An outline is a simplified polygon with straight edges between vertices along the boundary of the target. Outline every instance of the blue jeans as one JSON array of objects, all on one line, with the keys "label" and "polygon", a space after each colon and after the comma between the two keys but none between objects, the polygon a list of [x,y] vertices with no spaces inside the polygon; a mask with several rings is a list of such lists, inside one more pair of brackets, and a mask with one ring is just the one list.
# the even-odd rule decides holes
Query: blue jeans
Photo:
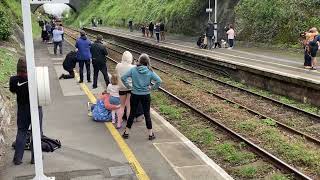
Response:
[{"label": "blue jeans", "polygon": [[120,97],[118,97],[110,96],[109,102],[111,103],[109,104],[116,105],[120,105]]}]

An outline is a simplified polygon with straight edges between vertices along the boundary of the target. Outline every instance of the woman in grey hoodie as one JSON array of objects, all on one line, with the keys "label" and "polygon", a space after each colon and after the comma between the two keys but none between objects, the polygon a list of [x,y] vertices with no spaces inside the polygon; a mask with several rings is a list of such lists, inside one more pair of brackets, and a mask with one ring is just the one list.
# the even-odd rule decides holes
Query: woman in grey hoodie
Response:
[{"label": "woman in grey hoodie", "polygon": [[[155,139],[155,136],[152,130],[152,124],[150,114],[150,108],[151,98],[150,96],[151,90],[155,90],[159,88],[161,81],[160,77],[151,69],[149,56],[146,54],[142,54],[139,58],[139,63],[136,67],[132,68],[125,74],[121,78],[122,82],[128,89],[132,89],[130,102],[131,110],[127,124],[125,132],[123,134],[123,138],[129,138],[129,130],[131,129],[137,108],[139,103],[141,103],[143,108],[147,129],[149,130],[149,140]],[[132,88],[129,83],[129,78],[133,79],[132,80]],[[154,81],[154,85],[151,84],[151,81]]]}]

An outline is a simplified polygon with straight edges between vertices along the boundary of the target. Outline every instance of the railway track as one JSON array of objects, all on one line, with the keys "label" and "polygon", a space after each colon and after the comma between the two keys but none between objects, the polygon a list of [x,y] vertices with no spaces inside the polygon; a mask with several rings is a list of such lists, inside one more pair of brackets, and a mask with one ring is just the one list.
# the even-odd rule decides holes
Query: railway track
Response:
[{"label": "railway track", "polygon": [[[193,73],[195,73],[203,77],[211,80],[216,82],[217,83],[234,88],[241,91],[257,96],[270,101],[281,106],[283,106],[289,108],[293,110],[299,111],[299,112],[309,116],[309,117],[313,118],[319,122],[320,122],[320,115],[315,113],[309,112],[302,109],[289,104],[284,103],[276,99],[265,96],[249,90],[244,88],[233,85],[225,82],[217,78],[212,77],[198,72],[193,71]],[[199,66],[198,64],[200,64],[195,60],[191,60],[191,58],[180,58],[181,61],[186,61],[197,67],[204,67],[203,65]],[[97,30],[93,31],[94,30],[87,28],[85,28],[83,29],[89,32],[93,32],[94,34],[101,33],[99,34],[104,34],[104,32],[102,31]],[[113,45],[121,47],[121,45],[110,42],[107,42]],[[153,51],[149,48],[143,47],[145,51]],[[134,52],[138,51],[131,48],[130,48],[133,52]],[[139,47],[141,45],[136,45],[136,47]],[[166,53],[164,52],[160,52],[164,54]],[[177,68],[182,68],[181,66]],[[206,68],[210,68],[212,67],[208,67]],[[183,68],[186,69],[188,68]]]},{"label": "railway track", "polygon": [[[251,149],[253,149],[256,154],[258,154],[274,164],[277,167],[282,170],[293,174],[295,178],[300,179],[312,179],[299,171],[285,162],[273,155],[264,149],[258,146],[254,143],[223,124],[205,113],[196,108],[188,102],[182,99],[165,89],[161,88],[159,89],[176,100],[185,106],[186,106],[196,112],[204,118],[216,125],[235,138],[241,141],[246,143]],[[227,102],[235,104],[246,110],[251,113],[258,116],[263,119],[267,119],[270,118],[258,112],[244,106],[231,100],[209,91],[207,93],[216,97],[227,101]],[[286,126],[279,122],[277,122],[279,126],[302,136],[307,139],[315,143],[319,143],[319,140],[303,133],[295,130],[292,128]],[[198,73],[182,67],[178,67],[179,68],[193,73],[197,73],[198,75],[205,76],[209,79],[210,77],[203,74]],[[171,74],[164,70],[158,67],[152,67],[166,74]],[[187,80],[179,78],[184,83],[191,85],[195,85]],[[166,62],[158,58],[163,63],[165,63],[176,67],[178,66],[168,62]],[[122,53],[121,51],[113,49],[116,53]],[[110,57],[109,59],[115,63],[118,63]],[[73,34],[69,35],[73,38],[75,38]],[[133,51],[132,48],[128,50]],[[153,59],[158,59],[153,57]],[[120,47],[123,48],[125,47]]]}]

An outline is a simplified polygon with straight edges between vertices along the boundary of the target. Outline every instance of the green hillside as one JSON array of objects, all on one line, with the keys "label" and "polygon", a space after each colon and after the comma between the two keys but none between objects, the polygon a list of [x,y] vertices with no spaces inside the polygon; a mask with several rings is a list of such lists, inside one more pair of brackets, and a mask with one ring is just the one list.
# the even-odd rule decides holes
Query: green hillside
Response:
[{"label": "green hillside", "polygon": [[92,0],[89,5],[82,9],[79,16],[75,15],[68,21],[71,25],[79,27],[80,22],[89,25],[92,17],[95,16],[103,19],[103,22],[109,25],[122,26],[126,25],[129,19],[132,19],[135,24],[154,22],[164,20],[167,24],[169,31],[174,32],[178,32],[186,34],[190,34],[199,31],[200,23],[206,20],[202,18],[201,14],[205,14],[204,10],[207,5],[207,1],[191,0],[111,0]]},{"label": "green hillside", "polygon": [[[236,21],[236,29],[238,33],[238,39],[246,41],[261,42],[265,42],[275,44],[296,44],[300,32],[304,31],[313,26],[320,27],[320,20],[319,16],[320,0],[225,0],[223,1],[218,1],[219,26],[222,28],[227,24]],[[146,22],[164,20],[170,32],[194,35],[198,35],[203,29],[207,20],[207,15],[205,11],[208,1],[206,0],[198,1],[200,0],[91,0],[89,5],[81,10],[79,15],[74,14],[67,22],[73,26],[79,27],[80,22],[85,25],[89,25],[92,17],[102,18],[105,24],[117,26],[125,26],[130,18],[134,23],[138,24]]]},{"label": "green hillside", "polygon": [[[1,26],[0,24],[0,32],[5,31],[9,31],[10,33],[8,34],[12,34],[14,23],[18,24],[21,28],[23,26],[22,21],[22,12],[21,7],[20,0],[1,0],[0,5],[0,12],[1,12],[5,15],[1,18],[3,18],[1,22],[7,21],[10,22],[6,25],[8,26]],[[32,17],[32,19],[33,35],[36,36],[40,35],[41,31],[41,30],[36,21],[35,17]],[[2,38],[2,40],[5,39],[7,38]]]},{"label": "green hillside", "polygon": [[320,0],[241,0],[236,9],[236,13],[237,29],[241,38],[244,40],[275,43],[296,43],[300,33],[312,27],[320,28],[320,20],[319,16]]}]

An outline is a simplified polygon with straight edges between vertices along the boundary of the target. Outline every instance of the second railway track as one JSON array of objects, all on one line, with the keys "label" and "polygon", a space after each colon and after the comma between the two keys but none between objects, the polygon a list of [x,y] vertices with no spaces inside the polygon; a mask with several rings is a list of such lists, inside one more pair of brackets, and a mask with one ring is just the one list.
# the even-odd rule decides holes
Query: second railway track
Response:
[{"label": "second railway track", "polygon": [[[310,178],[306,176],[301,173],[291,166],[282,161],[265,150],[256,145],[252,142],[245,138],[240,135],[219,122],[209,116],[205,113],[196,109],[189,103],[183,100],[177,96],[171,93],[166,90],[162,89],[162,91],[163,91],[170,95],[171,97],[176,99],[181,103],[191,108],[205,118],[211,121],[212,121],[221,128],[233,134],[233,136],[234,136],[250,145],[250,147],[254,149],[261,155],[267,156],[269,160],[273,161],[273,163],[277,165],[281,169],[291,172],[293,172],[298,179],[306,179]],[[248,109],[250,109],[245,106],[235,102],[234,101],[213,93],[213,92],[208,91],[205,93],[208,93],[217,97],[221,99],[227,100],[230,103],[236,104],[236,105],[248,110]],[[293,129],[290,131],[294,132],[315,143],[319,143],[319,140],[308,135],[301,133],[303,132],[298,132]],[[249,110],[250,112],[251,113],[256,115],[263,119],[271,119],[271,118],[253,110]],[[182,81],[187,84],[195,86],[196,85],[186,79],[178,78],[181,82]],[[164,68],[159,68],[159,63],[158,66],[154,68],[157,69],[162,72],[166,74],[170,74],[168,71],[163,69]],[[169,65],[171,64],[163,61],[162,63]],[[278,122],[277,122],[279,126],[282,126],[282,124]],[[119,53],[120,53],[118,49],[114,51]],[[201,72],[196,74],[200,76],[201,76]],[[186,68],[183,69],[179,68],[185,71],[186,71]],[[153,58],[153,60],[154,60],[158,58]],[[193,73],[190,70],[189,73]],[[207,79],[210,79],[208,75]],[[283,128],[286,128],[284,124]],[[137,54],[138,52],[137,51],[135,50]],[[122,47],[120,48],[124,48],[126,47]],[[132,49],[129,50],[133,51]],[[202,74],[204,77],[205,75]]]}]

